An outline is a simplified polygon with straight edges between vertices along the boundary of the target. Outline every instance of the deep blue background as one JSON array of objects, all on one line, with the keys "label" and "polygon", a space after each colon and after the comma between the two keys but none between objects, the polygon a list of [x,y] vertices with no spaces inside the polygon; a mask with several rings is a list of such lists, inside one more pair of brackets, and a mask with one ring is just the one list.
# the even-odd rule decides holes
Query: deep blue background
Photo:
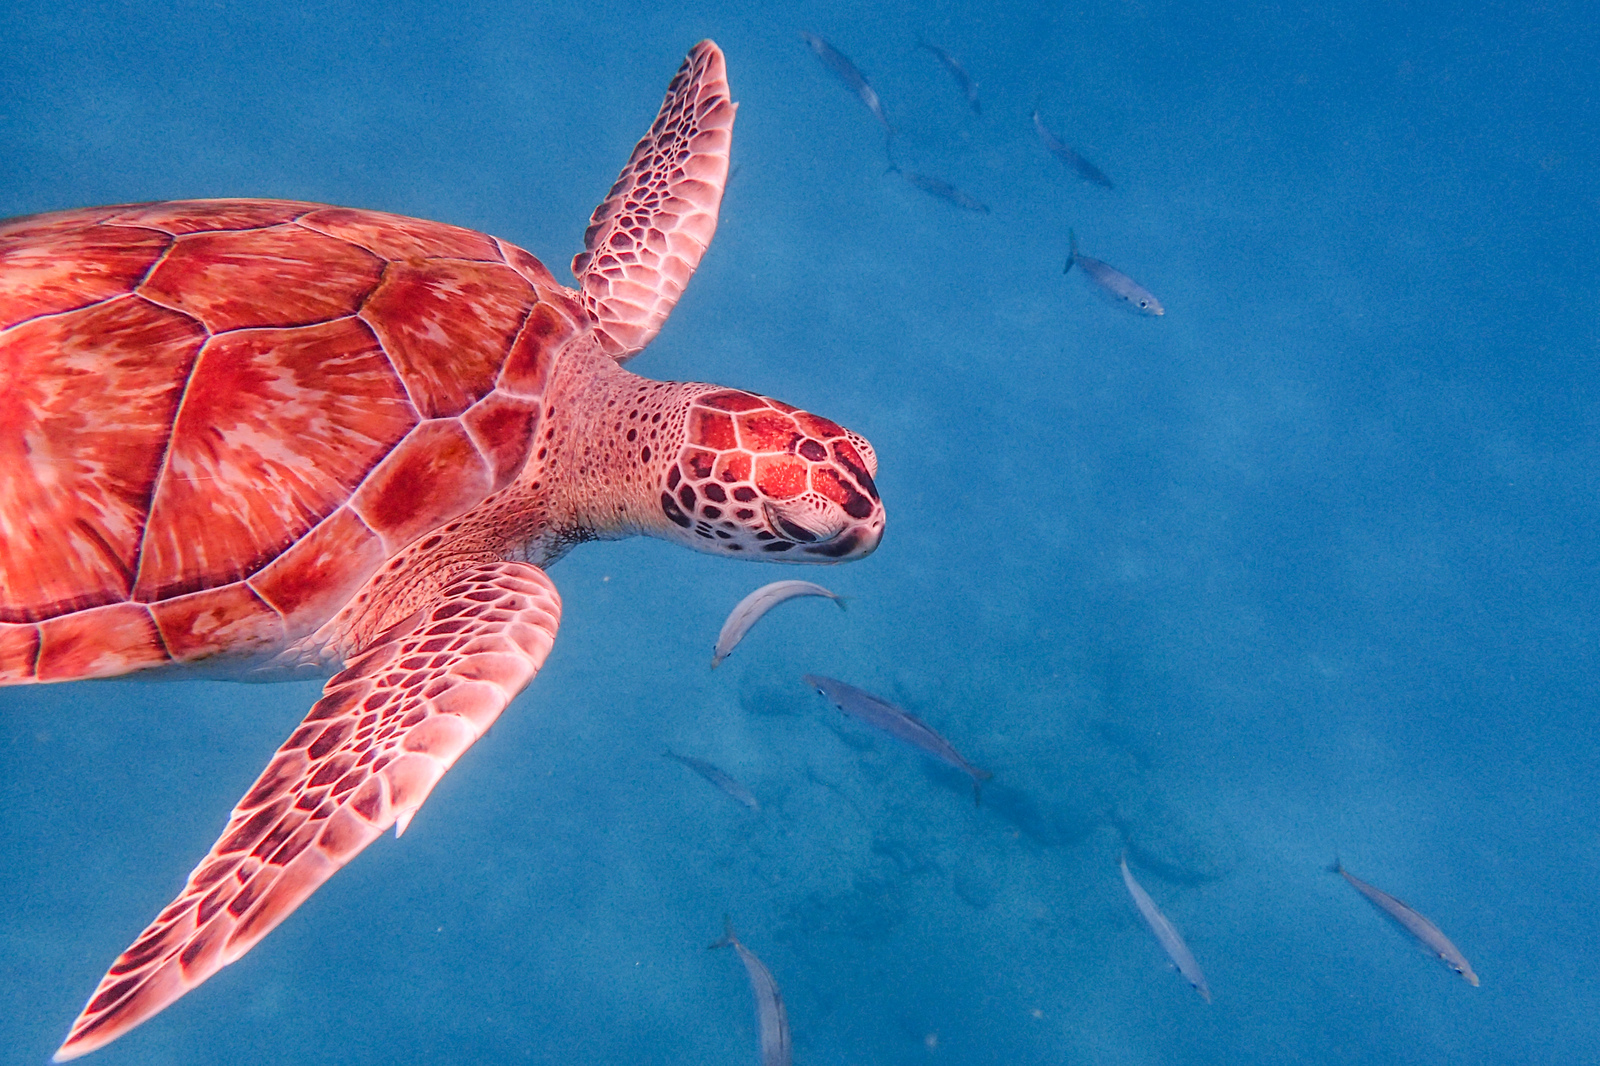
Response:
[{"label": "deep blue background", "polygon": [[[733,177],[715,245],[639,373],[747,386],[830,415],[874,441],[891,525],[875,557],[833,572],[756,567],[640,541],[583,548],[552,570],[567,602],[560,641],[538,681],[440,785],[402,842],[380,840],[243,960],[92,1060],[97,1063],[754,1062],[754,1019],[745,975],[731,954],[705,952],[727,913],[785,990],[799,1063],[1576,1062],[1600,1057],[1596,556],[1600,33],[1588,4],[1224,4],[927,4],[657,5],[333,4],[61,4],[19,0],[0,8],[0,217],[98,203],[198,196],[277,196],[378,208],[479,228],[528,247],[559,274],[688,46],[708,35],[725,47],[739,112]],[[111,960],[170,898],[318,687],[112,682],[0,692],[0,1062],[42,1064]],[[904,702],[997,776],[976,810],[961,778],[843,720],[797,681],[808,670],[840,677]],[[901,163],[967,189],[994,213],[964,214],[886,173],[875,122],[798,41],[801,28],[827,36],[871,77],[900,132]],[[705,668],[723,613],[759,582],[814,577],[855,598],[845,615],[818,600],[781,607],[715,675]],[[1470,989],[1323,869],[1337,851],[1355,872],[1416,905],[1455,939],[1484,980]],[[1216,994],[1208,1008],[1166,966],[1115,871],[1124,846],[1147,888],[1185,933]],[[1138,319],[1060,275],[1070,225],[1084,246],[1155,290],[1169,314]],[[1028,121],[1033,108],[1118,183],[1110,193],[1078,181],[1041,150]],[[765,802],[754,817],[659,752],[667,746],[719,762]],[[985,113],[973,117],[919,35],[955,53],[980,83]]]}]

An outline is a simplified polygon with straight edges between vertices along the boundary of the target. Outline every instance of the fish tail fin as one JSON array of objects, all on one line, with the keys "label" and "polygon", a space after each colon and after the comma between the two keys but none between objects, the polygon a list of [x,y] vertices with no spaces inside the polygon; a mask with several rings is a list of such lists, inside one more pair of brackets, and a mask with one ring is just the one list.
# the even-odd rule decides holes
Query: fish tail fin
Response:
[{"label": "fish tail fin", "polygon": [[837,595],[832,597],[841,610],[846,610],[848,606],[848,602],[852,597]]},{"label": "fish tail fin", "polygon": [[1344,871],[1340,857],[1336,854],[1335,858],[1333,863],[1325,868],[1326,872],[1343,875]]},{"label": "fish tail fin", "polygon": [[1078,247],[1074,230],[1069,227],[1069,257],[1063,271],[1064,274],[1069,273],[1071,268],[1075,263],[1078,256]]},{"label": "fish tail fin", "polygon": [[726,912],[724,916],[725,928],[724,936],[708,946],[706,950],[714,950],[732,945],[737,942],[731,922],[730,916]]}]

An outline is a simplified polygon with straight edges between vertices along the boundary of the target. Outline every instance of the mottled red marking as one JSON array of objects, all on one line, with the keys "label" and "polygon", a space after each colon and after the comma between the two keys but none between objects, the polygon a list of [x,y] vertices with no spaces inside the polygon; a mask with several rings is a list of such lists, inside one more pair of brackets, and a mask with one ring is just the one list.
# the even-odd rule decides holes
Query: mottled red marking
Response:
[{"label": "mottled red marking", "polygon": [[793,452],[801,437],[791,416],[769,411],[761,411],[738,415],[737,419],[740,444],[748,450],[760,453]]},{"label": "mottled red marking", "polygon": [[752,475],[752,459],[749,455],[738,452],[724,454],[718,457],[715,473],[719,481],[730,483],[750,480]]},{"label": "mottled red marking", "polygon": [[703,480],[711,476],[714,468],[716,457],[713,453],[695,449],[686,449],[683,456],[683,466],[688,472],[692,480]]},{"label": "mottled red marking", "polygon": [[379,461],[410,431],[418,419],[372,334],[361,321],[349,318],[301,329],[240,331],[214,338],[205,347],[191,377],[173,434],[167,461],[151,510],[133,598],[149,601],[225,584],[254,573],[344,502]]},{"label": "mottled red marking", "polygon": [[112,676],[168,662],[169,658],[148,609],[141,605],[122,603],[79,612],[40,622],[41,640],[37,677],[40,682]]},{"label": "mottled red marking", "polygon": [[167,649],[176,661],[188,661],[228,652],[245,654],[280,646],[286,637],[283,620],[275,610],[241,582],[150,605],[150,609]]},{"label": "mottled red marking", "polygon": [[248,584],[285,617],[290,640],[313,630],[344,607],[388,557],[381,539],[347,508],[340,508],[249,580]]},{"label": "mottled red marking", "polygon": [[793,417],[807,435],[825,441],[845,435],[846,431],[841,427],[832,421],[817,415],[802,411],[795,411]]},{"label": "mottled red marking", "polygon": [[376,468],[351,501],[352,509],[380,536],[391,553],[428,531],[452,519],[483,499],[492,488],[493,477],[482,455],[475,448],[462,425],[457,420],[438,420],[421,424]]},{"label": "mottled red marking", "polygon": [[696,398],[696,403],[724,411],[736,413],[750,411],[765,408],[769,402],[762,398],[749,393],[737,390],[724,390],[703,395]]},{"label": "mottled red marking", "polygon": [[317,210],[299,219],[301,225],[360,246],[385,259],[393,261],[441,257],[499,262],[500,256],[494,239],[480,233],[441,223],[374,211],[331,207]]},{"label": "mottled red marking", "polygon": [[502,368],[496,387],[505,392],[535,398],[542,396],[548,380],[549,371],[556,355],[576,331],[572,322],[547,301],[540,301],[529,313]]},{"label": "mottled red marking", "polygon": [[146,230],[92,225],[93,213],[72,212],[38,217],[34,226],[0,229],[0,331],[34,316],[72,310],[130,291],[172,242],[172,237]]},{"label": "mottled red marking", "polygon": [[510,397],[496,389],[466,412],[462,420],[477,447],[489,460],[494,480],[493,489],[497,491],[511,483],[524,466],[540,422],[540,402],[537,398],[526,400]]},{"label": "mottled red marking", "polygon": [[383,262],[358,247],[291,224],[247,231],[200,233],[182,236],[138,291],[161,303],[194,315],[213,332],[250,327],[283,327],[310,324],[354,313],[378,281]]},{"label": "mottled red marking", "polygon": [[504,264],[440,260],[390,264],[379,287],[362,308],[362,317],[373,326],[424,418],[457,416],[491,390],[522,323],[537,298],[528,283]]},{"label": "mottled red marking", "polygon": [[0,684],[12,683],[32,680],[39,650],[40,634],[37,626],[30,624],[10,624],[0,623]]},{"label": "mottled red marking", "polygon": [[780,500],[787,499],[803,494],[807,488],[807,463],[788,456],[761,456],[755,462],[755,485],[767,498]]},{"label": "mottled red marking", "polygon": [[194,321],[135,297],[125,297],[71,313],[32,320],[0,335],[0,589],[4,590],[0,621],[33,621],[126,598],[130,590],[150,495],[185,379],[205,334]]},{"label": "mottled red marking", "polygon": [[732,418],[728,415],[693,406],[690,413],[687,433],[689,442],[718,451],[723,451],[736,448],[738,443]]},{"label": "mottled red marking", "polygon": [[177,234],[214,230],[241,230],[266,227],[286,223],[318,205],[288,201],[250,200],[196,200],[154,203],[117,211],[107,222],[145,226]]}]

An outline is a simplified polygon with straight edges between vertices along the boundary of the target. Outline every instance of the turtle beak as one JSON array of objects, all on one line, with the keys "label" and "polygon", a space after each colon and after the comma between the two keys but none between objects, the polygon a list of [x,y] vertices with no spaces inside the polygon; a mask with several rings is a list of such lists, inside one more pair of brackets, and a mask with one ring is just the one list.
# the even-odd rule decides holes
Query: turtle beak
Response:
[{"label": "turtle beak", "polygon": [[801,549],[803,554],[818,557],[818,561],[841,562],[862,558],[874,552],[881,541],[885,523],[883,511],[880,507],[867,519],[850,525],[828,539],[804,545]]}]

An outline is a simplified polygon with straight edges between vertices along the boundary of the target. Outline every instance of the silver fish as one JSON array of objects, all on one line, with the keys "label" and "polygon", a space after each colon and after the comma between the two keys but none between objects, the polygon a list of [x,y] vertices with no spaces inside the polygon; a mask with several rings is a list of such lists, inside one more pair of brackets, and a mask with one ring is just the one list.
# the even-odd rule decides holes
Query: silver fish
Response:
[{"label": "silver fish", "polygon": [[855,64],[824,39],[816,35],[802,31],[801,37],[823,63],[852,91],[861,99],[883,127],[887,137],[892,137],[895,131],[887,119],[878,95]]},{"label": "silver fish", "polygon": [[1481,982],[1466,959],[1450,940],[1429,920],[1401,901],[1355,877],[1342,867],[1342,863],[1337,858],[1330,870],[1343,876],[1348,883],[1391,918],[1397,922],[1471,985],[1477,987]]},{"label": "silver fish", "polygon": [[781,994],[771,973],[756,955],[745,947],[736,937],[730,922],[725,917],[725,935],[707,948],[712,950],[731,945],[738,954],[747,971],[756,1000],[762,1066],[790,1066],[792,1059],[790,1032]]},{"label": "silver fish", "polygon": [[941,48],[925,41],[920,41],[919,46],[933,54],[947,70],[964,95],[975,114],[981,114],[981,108],[975,83],[955,58]]},{"label": "silver fish", "polygon": [[1070,247],[1070,256],[1062,273],[1070,272],[1073,265],[1079,265],[1088,277],[1107,294],[1137,313],[1154,316],[1164,315],[1164,308],[1153,294],[1126,275],[1102,261],[1079,254],[1075,233],[1069,229]]},{"label": "silver fish", "polygon": [[1203,974],[1188,947],[1171,923],[1158,909],[1151,898],[1132,876],[1124,855],[1120,861],[1122,878],[1141,915],[1173,963],[1207,1003],[1211,1003],[1211,996]]},{"label": "silver fish", "polygon": [[662,754],[691,769],[748,808],[754,811],[760,811],[759,802],[748,789],[739,782],[711,763],[691,756],[680,755],[669,749]]},{"label": "silver fish", "polygon": [[834,679],[808,674],[801,679],[829,700],[842,712],[884,732],[927,753],[970,776],[974,784],[975,803],[981,799],[981,784],[993,775],[970,764],[940,735],[912,714],[865,691]]},{"label": "silver fish", "polygon": [[795,580],[785,580],[770,583],[745,596],[732,610],[722,626],[714,651],[711,667],[715,669],[731,652],[749,631],[766,613],[779,604],[793,598],[810,596],[830,598],[844,608],[844,599],[822,586],[810,582]]},{"label": "silver fish", "polygon": [[901,171],[898,167],[892,167],[894,171],[901,174],[909,183],[927,193],[965,210],[989,214],[990,208],[967,193],[941,180],[929,177],[918,173]]},{"label": "silver fish", "polygon": [[1077,153],[1048,130],[1043,124],[1036,110],[1032,116],[1036,130],[1041,141],[1049,152],[1078,173],[1083,179],[1108,189],[1113,188],[1112,183],[1107,176],[1094,165]]}]

